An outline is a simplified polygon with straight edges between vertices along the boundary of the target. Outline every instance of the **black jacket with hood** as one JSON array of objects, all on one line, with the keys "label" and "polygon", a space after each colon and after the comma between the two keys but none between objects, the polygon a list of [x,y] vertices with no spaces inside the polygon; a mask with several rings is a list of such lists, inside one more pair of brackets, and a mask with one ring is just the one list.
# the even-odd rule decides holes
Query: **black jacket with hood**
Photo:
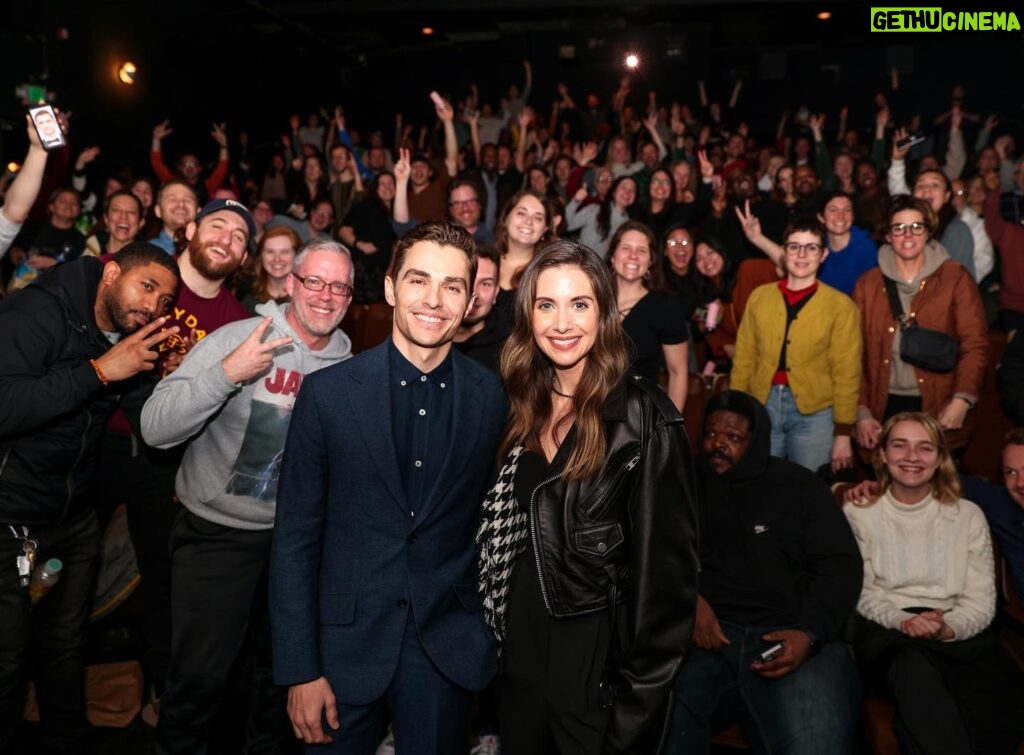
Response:
[{"label": "black jacket with hood", "polygon": [[697,461],[701,568],[699,591],[720,620],[751,627],[794,627],[810,633],[825,643],[836,638],[856,606],[862,586],[863,566],[859,549],[844,515],[825,483],[800,465],[770,456],[770,419],[764,407],[754,398],[740,391],[726,391],[710,400],[705,417],[718,410],[726,410],[746,417],[751,423],[751,441],[743,456],[725,473],[714,472],[702,450]]},{"label": "black jacket with hood", "polygon": [[99,441],[106,421],[119,400],[115,388],[104,386],[89,361],[102,356],[112,345],[95,323],[94,306],[104,264],[94,258],[83,258],[57,267],[0,304],[0,524],[53,524],[81,511],[92,502]]}]

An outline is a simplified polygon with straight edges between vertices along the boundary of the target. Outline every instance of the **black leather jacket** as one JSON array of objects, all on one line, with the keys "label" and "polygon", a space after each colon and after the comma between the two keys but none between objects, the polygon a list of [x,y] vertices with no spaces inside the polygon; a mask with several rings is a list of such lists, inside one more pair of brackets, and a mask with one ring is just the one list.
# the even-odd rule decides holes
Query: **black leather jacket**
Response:
[{"label": "black leather jacket", "polygon": [[0,523],[45,524],[59,522],[91,505],[99,442],[106,421],[118,403],[117,386],[104,387],[88,360],[102,356],[112,346],[96,325],[93,309],[104,264],[94,258],[84,258],[59,266],[0,304]]},{"label": "black leather jacket", "polygon": [[653,753],[650,736],[658,737],[672,686],[689,642],[695,615],[698,565],[693,462],[682,418],[662,390],[638,377],[630,375],[610,393],[604,412],[607,444],[606,463],[597,477],[567,484],[559,477],[547,478],[533,492],[530,514],[533,545],[545,604],[551,617],[565,617],[610,609],[610,601],[622,602],[627,636],[618,638],[625,651],[618,662],[615,700],[606,736],[607,751]]}]

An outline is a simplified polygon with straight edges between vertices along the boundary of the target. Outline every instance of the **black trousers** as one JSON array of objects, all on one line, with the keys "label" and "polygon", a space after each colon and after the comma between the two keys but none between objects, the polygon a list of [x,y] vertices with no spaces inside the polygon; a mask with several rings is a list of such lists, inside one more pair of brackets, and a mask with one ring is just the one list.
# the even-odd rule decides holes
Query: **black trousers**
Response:
[{"label": "black trousers", "polygon": [[974,752],[995,755],[1014,753],[1024,733],[1024,709],[1020,677],[1010,660],[1001,656],[994,633],[991,628],[969,639],[951,642],[918,639],[863,619],[855,623],[860,639],[855,645],[858,662],[865,674],[868,688],[881,689],[895,704],[897,713],[894,730],[905,755],[969,755]]},{"label": "black trousers", "polygon": [[20,587],[15,560],[22,548],[22,541],[13,537],[6,526],[0,529],[0,753],[13,752],[14,737],[24,709],[27,671],[30,665],[34,671],[41,723],[37,753],[85,753],[88,746],[89,725],[86,716],[83,650],[93,584],[97,568],[100,534],[95,513],[91,508],[58,525],[31,527],[30,536],[39,542],[36,570],[49,558],[58,558],[64,563],[59,581],[30,613],[28,589]]},{"label": "black trousers", "polygon": [[143,662],[148,682],[159,689],[163,687],[170,663],[171,587],[170,535],[181,507],[175,500],[175,478],[181,451],[165,452],[147,447],[142,441],[133,436],[107,432],[101,444],[100,485],[106,499],[106,519],[118,504],[125,503],[127,521],[141,579],[145,612],[142,628],[146,645]]},{"label": "black trousers", "polygon": [[218,711],[233,667],[252,624],[255,659],[244,753],[283,753],[292,735],[286,712],[287,689],[272,684],[269,624],[266,606],[266,575],[269,562],[272,530],[241,530],[212,523],[183,509],[172,533],[172,619],[171,664],[157,728],[158,752],[162,755],[200,755],[207,751],[211,723]]},{"label": "black trousers", "polygon": [[600,707],[599,687],[611,636],[608,613],[603,612],[560,620],[550,618],[544,605],[532,550],[528,548],[517,561],[511,581],[507,614],[508,632],[498,684],[498,714],[502,753],[506,755],[540,755],[557,752],[561,755],[591,755],[602,751],[610,711]]}]

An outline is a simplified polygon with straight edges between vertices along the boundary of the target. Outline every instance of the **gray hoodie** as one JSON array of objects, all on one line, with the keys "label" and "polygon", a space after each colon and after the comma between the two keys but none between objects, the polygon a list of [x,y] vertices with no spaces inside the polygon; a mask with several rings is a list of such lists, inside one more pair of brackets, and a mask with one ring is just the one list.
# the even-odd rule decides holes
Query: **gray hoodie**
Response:
[{"label": "gray hoodie", "polygon": [[[912,300],[921,288],[924,279],[936,272],[941,265],[951,257],[941,243],[932,239],[925,247],[923,268],[912,281],[906,281],[900,278],[896,268],[895,253],[890,244],[884,244],[878,251],[878,265],[883,275],[895,281],[904,313],[913,312]],[[920,396],[920,391],[916,374],[913,367],[900,359],[901,331],[898,327],[893,340],[889,390],[889,394],[908,396]]]},{"label": "gray hoodie", "polygon": [[[287,306],[270,301],[257,307],[261,316],[228,324],[207,335],[194,346],[177,370],[160,382],[143,408],[141,428],[144,441],[157,448],[167,448],[189,441],[176,481],[177,496],[192,513],[214,523],[245,530],[269,529],[273,526],[278,478],[291,413],[303,376],[351,357],[350,339],[340,330],[336,330],[325,349],[311,351],[286,321]],[[220,362],[248,337],[267,315],[274,319],[263,341],[291,335],[293,343],[276,350],[273,365],[265,374],[239,385],[230,382]]]}]

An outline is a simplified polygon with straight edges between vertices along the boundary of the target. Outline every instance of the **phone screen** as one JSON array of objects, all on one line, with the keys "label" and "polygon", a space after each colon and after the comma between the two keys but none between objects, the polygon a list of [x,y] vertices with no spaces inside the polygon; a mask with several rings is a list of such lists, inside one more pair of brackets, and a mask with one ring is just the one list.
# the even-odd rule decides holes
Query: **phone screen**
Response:
[{"label": "phone screen", "polygon": [[48,151],[65,146],[66,142],[56,114],[51,106],[47,105],[29,109],[29,114],[43,147]]}]

